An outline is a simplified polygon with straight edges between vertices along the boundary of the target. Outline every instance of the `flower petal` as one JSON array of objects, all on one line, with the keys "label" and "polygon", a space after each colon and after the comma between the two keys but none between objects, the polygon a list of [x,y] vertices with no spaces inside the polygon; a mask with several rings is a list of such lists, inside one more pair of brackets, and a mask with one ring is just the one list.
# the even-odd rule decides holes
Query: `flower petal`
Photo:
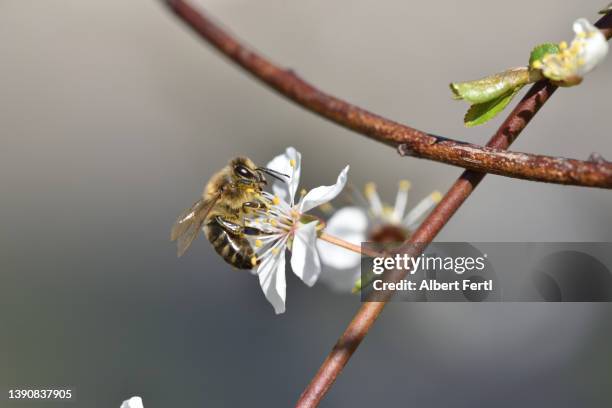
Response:
[{"label": "flower petal", "polygon": [[301,213],[305,213],[311,209],[316,207],[333,199],[341,192],[345,185],[347,180],[347,175],[349,168],[348,164],[338,176],[336,184],[329,186],[322,186],[312,189],[301,199],[298,205],[298,209]]},{"label": "flower petal", "polygon": [[[325,229],[326,232],[333,236],[357,245],[366,240],[366,235],[368,224],[368,220],[364,211],[358,207],[346,207],[337,211],[329,220]],[[357,253],[327,242],[322,240],[317,240],[317,246],[321,260],[324,264],[332,267],[336,269],[345,269],[357,267],[360,263],[361,256]]]},{"label": "flower petal", "polygon": [[261,264],[257,269],[260,285],[267,299],[273,306],[276,314],[284,313],[285,309],[286,290],[285,269],[285,250],[286,240],[281,240],[277,246],[278,252],[263,259]]},{"label": "flower petal", "polygon": [[311,222],[306,224],[300,224],[295,233],[291,251],[291,266],[294,273],[308,286],[313,286],[319,276],[321,269],[320,261],[316,245],[317,237],[316,230],[317,222]]},{"label": "flower petal", "polygon": [[124,400],[120,407],[121,408],[143,408],[143,405],[141,397],[135,396],[125,401]]},{"label": "flower petal", "polygon": [[294,201],[299,182],[301,170],[301,155],[294,147],[288,147],[284,153],[277,156],[268,163],[266,167],[289,176],[289,180],[285,183],[274,180],[272,187],[274,194],[285,201],[289,202],[292,207],[295,201]]},{"label": "flower petal", "polygon": [[[573,29],[577,38],[573,41],[580,41],[582,45],[580,54],[583,64],[579,65],[578,72],[580,76],[582,76],[594,69],[596,65],[600,63],[607,55],[609,46],[607,40],[601,31],[584,18],[580,18],[573,23]],[[580,38],[584,36],[584,40]]]}]

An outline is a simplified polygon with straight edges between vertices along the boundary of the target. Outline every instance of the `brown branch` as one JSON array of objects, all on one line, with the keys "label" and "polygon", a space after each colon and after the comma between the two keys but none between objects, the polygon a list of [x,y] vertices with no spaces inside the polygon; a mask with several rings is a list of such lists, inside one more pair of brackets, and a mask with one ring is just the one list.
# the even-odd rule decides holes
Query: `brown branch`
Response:
[{"label": "brown branch", "polygon": [[[387,303],[388,298],[381,302],[366,302],[360,308],[301,396],[296,406],[301,408],[317,406],[329,389],[363,339],[367,334]],[[407,251],[423,250],[430,243],[487,174],[466,170],[452,186],[437,206],[423,222],[407,243],[406,247]],[[488,147],[499,149],[505,149],[515,140],[533,117],[555,91],[557,87],[545,81],[540,81],[533,85],[526,95],[518,104],[488,143]],[[612,12],[600,19],[596,24],[604,33],[608,39],[612,36]],[[406,276],[407,270],[400,273],[396,271],[391,276],[392,281],[398,281]]]},{"label": "brown branch", "polygon": [[405,155],[428,159],[476,171],[482,171],[504,176],[529,180],[562,184],[607,188],[612,188],[612,162],[601,162],[585,161],[523,153],[513,153],[466,143],[429,134],[382,117],[323,92],[301,79],[291,70],[281,68],[246,47],[216,24],[202,12],[193,7],[186,0],[166,0],[173,11],[205,40],[252,75],[297,104],[339,125],[396,148]]}]

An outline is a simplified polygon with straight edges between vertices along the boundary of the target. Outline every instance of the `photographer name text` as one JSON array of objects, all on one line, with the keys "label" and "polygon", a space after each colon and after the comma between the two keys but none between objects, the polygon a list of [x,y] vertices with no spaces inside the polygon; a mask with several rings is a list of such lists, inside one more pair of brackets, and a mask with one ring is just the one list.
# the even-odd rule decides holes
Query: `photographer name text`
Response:
[{"label": "photographer name text", "polygon": [[376,279],[373,283],[373,289],[377,291],[435,291],[439,292],[452,291],[493,291],[493,280],[481,281],[474,281],[467,279],[451,281],[452,282],[440,282],[434,279],[425,280],[417,282],[404,279],[398,282],[385,282],[381,279]]}]

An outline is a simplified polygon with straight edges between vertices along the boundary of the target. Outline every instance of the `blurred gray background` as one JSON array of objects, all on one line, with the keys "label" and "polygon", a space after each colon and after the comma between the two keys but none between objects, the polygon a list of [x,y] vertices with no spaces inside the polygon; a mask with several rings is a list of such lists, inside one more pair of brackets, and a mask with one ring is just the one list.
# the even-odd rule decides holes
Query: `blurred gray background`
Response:
[{"label": "blurred gray background", "polygon": [[[207,178],[236,154],[247,154],[262,164],[291,144],[302,152],[304,186],[330,183],[345,164],[351,164],[350,179],[357,186],[374,179],[386,201],[393,200],[399,178],[413,180],[412,203],[435,188],[445,192],[461,170],[418,159],[400,158],[394,151],[315,117],[263,88],[200,41],[158,2],[150,0],[4,0],[0,2],[0,198],[1,281],[0,286],[0,387],[72,386],[78,399],[71,407],[116,407],[130,395],[142,395],[146,407],[287,406],[293,404],[359,305],[359,297],[338,294],[319,284],[310,290],[290,276],[286,314],[276,317],[253,276],[228,268],[201,237],[185,257],[178,259],[167,235],[176,216],[197,198]],[[593,19],[605,0],[570,2],[539,0],[439,2],[369,1],[202,0],[208,11],[249,44],[328,91],[368,109],[426,131],[483,144],[503,119],[475,129],[465,129],[461,121],[468,104],[451,100],[447,82],[470,79],[526,63],[532,45],[572,38],[571,24],[577,16]],[[323,406],[369,406],[474,407],[610,406],[612,379],[612,306],[608,304],[393,304],[387,308],[325,400]],[[612,195],[609,191],[530,183],[489,175],[438,237],[443,241],[612,241]],[[583,158],[595,151],[612,158],[612,139],[609,131],[612,60],[608,59],[578,87],[558,91],[514,145],[515,150]],[[0,406],[12,406],[3,394]],[[63,406],[46,402],[31,406]]]}]

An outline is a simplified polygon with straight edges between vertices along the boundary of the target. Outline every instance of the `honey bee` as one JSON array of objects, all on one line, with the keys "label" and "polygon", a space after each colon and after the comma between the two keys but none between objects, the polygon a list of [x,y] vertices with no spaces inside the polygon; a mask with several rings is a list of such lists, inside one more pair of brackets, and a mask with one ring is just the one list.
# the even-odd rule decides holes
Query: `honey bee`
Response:
[{"label": "honey bee", "polygon": [[171,229],[171,241],[177,241],[178,256],[180,257],[189,247],[201,229],[217,253],[222,256],[225,261],[239,269],[249,269],[253,268],[254,251],[245,235],[260,235],[261,231],[245,225],[244,220],[246,214],[250,211],[267,208],[267,204],[262,200],[260,194],[267,183],[264,173],[280,180],[288,176],[270,169],[256,166],[248,157],[238,157],[229,161],[228,165],[212,176],[206,185],[201,198],[179,216]]}]

